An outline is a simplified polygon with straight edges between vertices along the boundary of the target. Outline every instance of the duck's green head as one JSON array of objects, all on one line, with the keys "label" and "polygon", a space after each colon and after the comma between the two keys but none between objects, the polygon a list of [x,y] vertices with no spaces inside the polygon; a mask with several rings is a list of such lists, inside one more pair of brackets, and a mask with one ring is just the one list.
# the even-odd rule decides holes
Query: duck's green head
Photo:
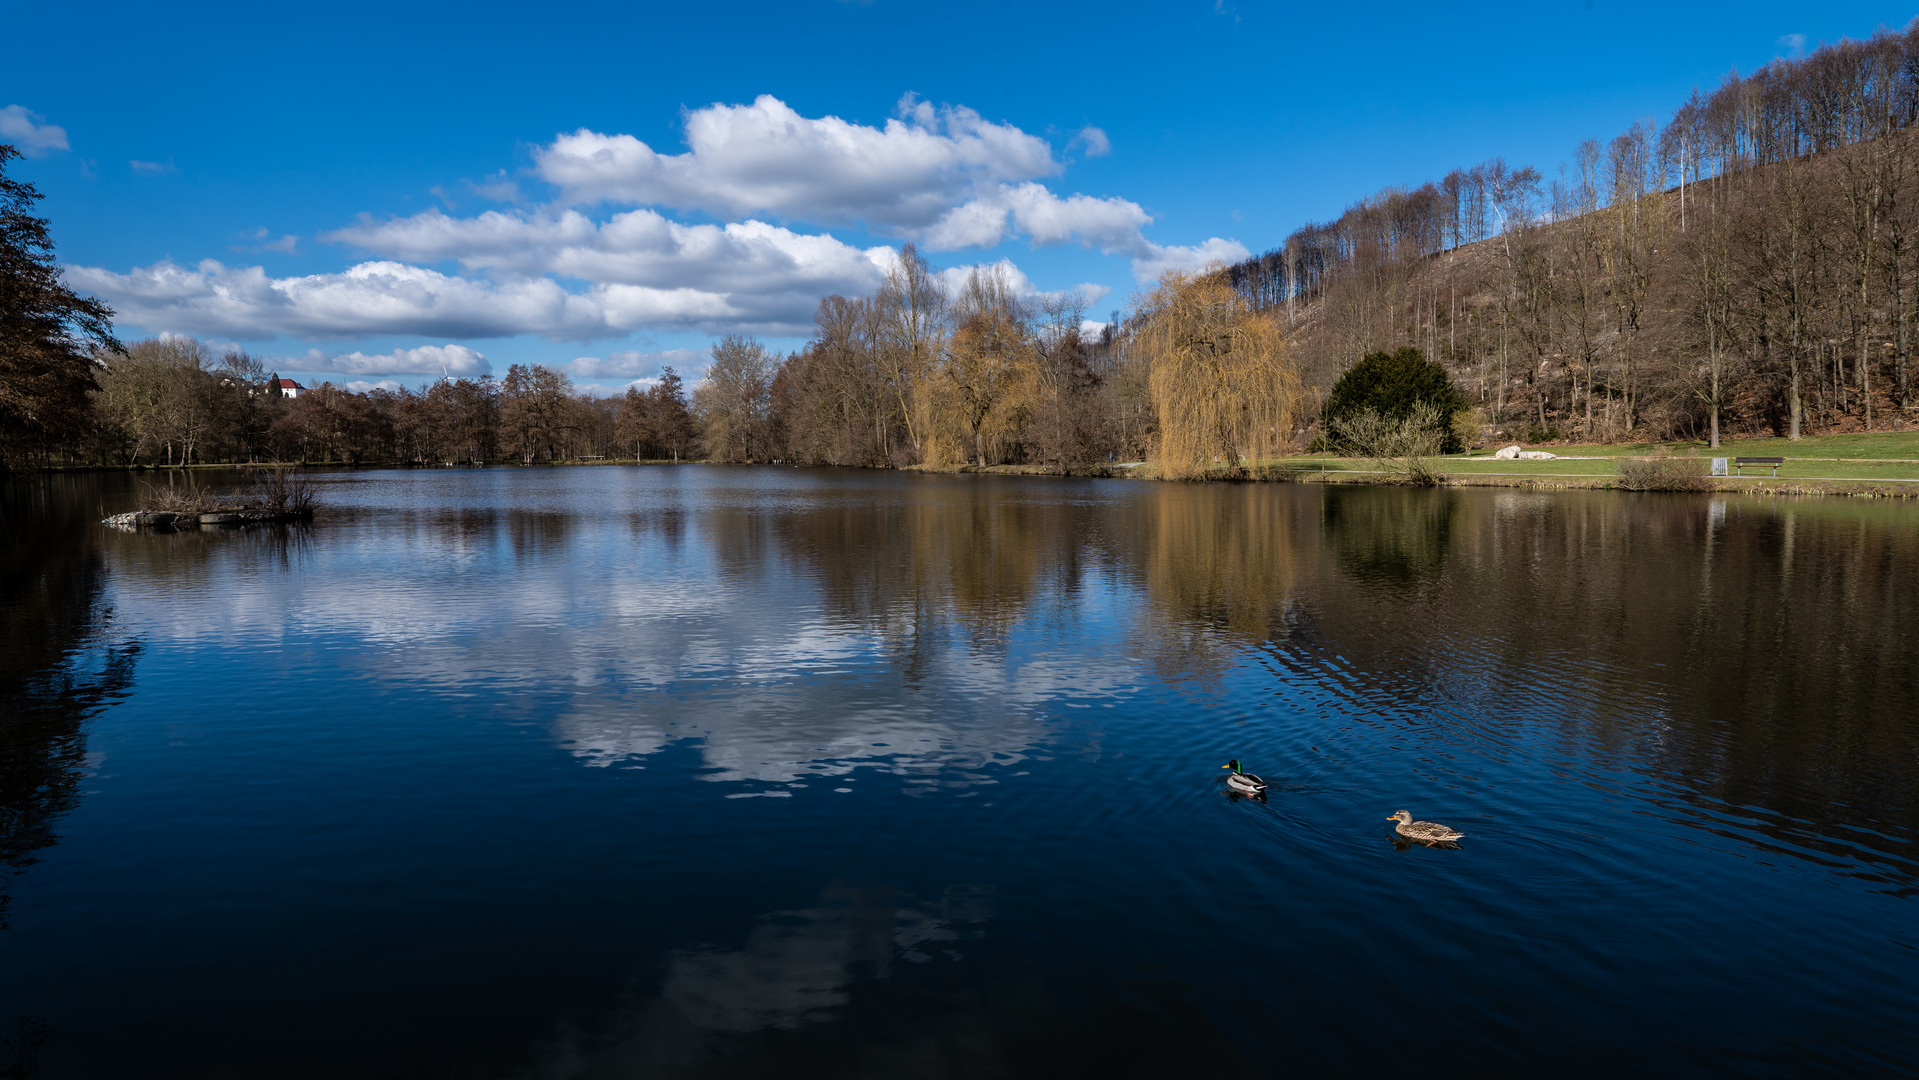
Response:
[{"label": "duck's green head", "polygon": [[1237,774],[1242,772],[1239,760],[1235,758],[1221,768],[1230,769]]}]

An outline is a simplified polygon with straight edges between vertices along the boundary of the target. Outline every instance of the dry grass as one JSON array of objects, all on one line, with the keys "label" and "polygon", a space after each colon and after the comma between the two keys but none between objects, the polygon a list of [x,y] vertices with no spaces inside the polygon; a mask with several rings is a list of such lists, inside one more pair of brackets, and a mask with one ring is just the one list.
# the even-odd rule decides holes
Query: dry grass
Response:
[{"label": "dry grass", "polygon": [[203,490],[185,487],[147,485],[140,507],[143,512],[168,513],[187,515],[228,511],[240,508],[240,504],[231,496],[218,496]]},{"label": "dry grass", "polygon": [[253,510],[262,511],[276,520],[311,520],[319,504],[317,489],[311,478],[287,468],[277,468],[259,472],[253,492],[221,494],[191,487],[146,485],[140,508],[142,512],[176,514],[184,516]]},{"label": "dry grass", "polygon": [[316,486],[310,477],[286,468],[277,468],[261,472],[257,477],[254,494],[255,506],[276,516],[300,520],[311,520],[320,503]]}]

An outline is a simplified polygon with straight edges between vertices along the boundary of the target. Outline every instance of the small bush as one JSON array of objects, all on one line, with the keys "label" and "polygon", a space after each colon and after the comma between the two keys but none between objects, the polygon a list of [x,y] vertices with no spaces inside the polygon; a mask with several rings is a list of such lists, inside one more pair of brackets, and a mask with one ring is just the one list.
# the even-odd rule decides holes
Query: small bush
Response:
[{"label": "small bush", "polygon": [[1703,458],[1658,456],[1650,458],[1629,458],[1620,460],[1617,471],[1618,486],[1623,489],[1637,491],[1696,491],[1709,490],[1713,487],[1708,474],[1708,462]]},{"label": "small bush", "polygon": [[1438,484],[1444,478],[1430,459],[1441,452],[1451,434],[1446,425],[1449,417],[1431,403],[1417,402],[1406,417],[1398,417],[1368,409],[1332,421],[1329,435],[1336,443],[1378,463],[1390,472],[1398,473],[1406,482],[1426,486]]},{"label": "small bush", "polygon": [[1452,415],[1450,424],[1453,437],[1453,443],[1462,451],[1479,447],[1486,441],[1489,421],[1484,411],[1476,407],[1459,410]]}]

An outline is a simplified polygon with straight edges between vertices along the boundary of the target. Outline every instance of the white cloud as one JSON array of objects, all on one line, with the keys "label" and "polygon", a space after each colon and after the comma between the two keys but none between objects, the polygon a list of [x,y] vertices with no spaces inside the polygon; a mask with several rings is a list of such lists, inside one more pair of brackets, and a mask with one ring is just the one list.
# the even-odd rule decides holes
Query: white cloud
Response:
[{"label": "white cloud", "polygon": [[1012,293],[1028,303],[1035,303],[1075,293],[1089,308],[1111,293],[1110,287],[1093,283],[1085,283],[1070,289],[1049,291],[1038,288],[1022,270],[1009,259],[1002,259],[995,263],[979,263],[946,268],[938,272],[937,276],[948,297],[957,297],[964,286],[969,275],[976,269],[997,269],[1004,277]]},{"label": "white cloud", "polygon": [[317,349],[309,350],[304,359],[289,360],[288,365],[297,365],[298,370],[372,376],[402,374],[418,374],[474,377],[491,373],[491,368],[484,355],[464,346],[449,343],[443,346],[423,346],[410,349],[397,349],[390,353],[370,355],[357,351],[346,354],[330,356]]},{"label": "white cloud", "polygon": [[347,382],[344,388],[350,392],[358,394],[364,394],[376,390],[400,391],[403,387],[399,381],[390,379],[385,379],[373,382],[363,380],[355,380]]},{"label": "white cloud", "polygon": [[900,102],[900,115],[878,129],[830,116],[809,119],[768,94],[747,105],[716,104],[690,112],[685,121],[687,152],[664,156],[633,136],[578,129],[536,152],[536,171],[573,202],[607,201],[701,210],[728,217],[768,213],[828,224],[863,223],[896,230],[924,229],[980,186],[1054,175],[1058,170],[1050,144],[1011,125],[993,123],[964,107],[936,109],[909,96]]},{"label": "white cloud", "polygon": [[733,274],[710,268],[713,287],[601,283],[573,293],[550,278],[513,275],[498,281],[479,280],[392,261],[364,262],[337,273],[272,278],[260,266],[230,267],[211,259],[189,268],[165,260],[124,274],[99,268],[67,266],[67,279],[75,287],[109,301],[122,323],[143,328],[256,339],[278,336],[342,338],[392,334],[475,339],[533,334],[556,340],[600,340],[653,329],[802,336],[812,333],[812,318],[820,297],[831,291],[868,292],[878,270],[837,287],[829,279]]},{"label": "white cloud", "polygon": [[120,322],[148,328],[256,339],[277,336],[345,337],[390,334],[476,338],[539,334],[558,339],[588,339],[618,335],[623,329],[610,326],[596,299],[571,293],[553,281],[517,279],[496,284],[441,274],[431,270],[385,261],[363,263],[337,273],[271,279],[261,267],[230,267],[211,259],[189,268],[166,260],[122,274],[97,268],[67,266],[68,282],[113,304]]},{"label": "white cloud", "polygon": [[[993,124],[966,108],[934,109],[930,104],[903,98],[899,116],[878,129],[830,116],[808,119],[777,99],[763,94],[750,106],[711,105],[687,115],[687,153],[664,156],[631,135],[608,135],[582,129],[537,151],[537,171],[572,203],[611,201],[707,211],[722,216],[767,213],[830,225],[855,223],[921,242],[931,250],[991,247],[1022,234],[1040,247],[1075,241],[1111,253],[1146,256],[1151,246],[1139,232],[1153,218],[1131,201],[1077,194],[1062,198],[1034,180],[1060,172],[1049,143],[1010,125]],[[1105,132],[1089,126],[1074,137],[1093,156],[1111,151]]]},{"label": "white cloud", "polygon": [[[466,271],[491,270],[523,275],[554,274],[593,283],[695,291],[719,295],[754,294],[764,296],[803,293],[815,299],[832,292],[856,293],[876,288],[891,252],[884,248],[860,249],[823,234],[805,234],[753,220],[726,225],[683,225],[645,209],[620,213],[601,224],[574,210],[534,213],[491,211],[469,218],[454,218],[434,209],[402,219],[368,221],[324,235],[323,239],[348,243],[382,255],[417,262],[458,261]],[[810,318],[811,303],[801,317]]]},{"label": "white cloud", "polygon": [[503,169],[482,182],[464,181],[467,187],[480,197],[489,201],[502,203],[519,204],[526,201],[516,181],[507,176]]},{"label": "white cloud", "polygon": [[130,160],[129,165],[133,172],[142,175],[161,175],[178,171],[170,159],[166,162],[154,162],[139,160]]},{"label": "white cloud", "polygon": [[1236,241],[1213,237],[1197,245],[1183,246],[1150,245],[1150,251],[1132,260],[1132,267],[1136,280],[1142,283],[1150,283],[1157,280],[1168,270],[1187,272],[1203,269],[1214,264],[1230,264],[1250,257],[1249,249]]},{"label": "white cloud", "polygon": [[1028,183],[1002,190],[1019,228],[1038,246],[1063,244],[1077,237],[1084,246],[1098,247],[1107,252],[1137,253],[1147,246],[1139,231],[1153,220],[1136,203],[1116,198],[1096,198],[1078,194],[1062,199],[1040,185]]},{"label": "white cloud", "polygon": [[44,123],[44,117],[15,103],[0,109],[0,141],[11,143],[26,157],[39,157],[56,150],[69,150],[66,131],[62,127]]},{"label": "white cloud", "polygon": [[[384,220],[369,216],[319,238],[360,247],[375,257],[337,272],[273,278],[260,266],[228,266],[212,259],[187,268],[168,259],[124,273],[71,266],[70,281],[114,305],[124,323],[144,328],[257,339],[274,337],[343,338],[388,335],[475,339],[533,334],[556,340],[606,340],[645,330],[807,336],[822,296],[872,294],[897,255],[890,247],[861,248],[834,237],[749,218],[721,224],[682,224],[645,205],[601,217],[559,204],[491,210],[464,218],[439,209]],[[825,223],[855,221],[919,241],[930,250],[989,248],[1021,236],[1037,247],[1072,243],[1131,258],[1138,279],[1247,255],[1244,246],[1217,237],[1192,246],[1160,246],[1143,236],[1153,217],[1124,198],[1058,194],[1037,180],[1060,171],[1048,142],[964,108],[937,108],[909,97],[882,127],[804,116],[769,95],[746,105],[712,105],[686,115],[686,152],[664,156],[631,136],[578,131],[536,151],[535,172],[573,202],[645,202],[728,215],[764,210]],[[581,378],[627,378],[633,363],[615,357],[574,360]],[[517,184],[502,171],[468,187],[487,198],[521,199]],[[298,253],[299,238],[259,230],[247,236],[253,250]],[[1090,153],[1111,147],[1103,132],[1089,125],[1072,138]],[[1088,303],[1098,303],[1110,290],[1081,285]],[[1018,287],[1031,297],[1043,295],[1021,273]],[[170,171],[172,164],[136,163],[145,171]],[[362,358],[352,363],[393,364],[392,358]]]},{"label": "white cloud", "polygon": [[1140,230],[1153,220],[1138,204],[1119,198],[1099,198],[1076,194],[1063,199],[1036,182],[1002,186],[951,210],[931,226],[914,234],[930,250],[940,251],[995,246],[1015,236],[1026,235],[1036,248],[1078,241],[1082,246],[1096,247],[1109,254],[1147,255],[1153,247]]},{"label": "white cloud", "polygon": [[678,348],[659,352],[619,351],[604,357],[581,357],[559,366],[575,378],[623,378],[646,383],[655,382],[662,368],[670,366],[684,375],[703,365],[706,357],[692,349]]},{"label": "white cloud", "polygon": [[270,232],[265,227],[261,227],[244,234],[243,238],[256,242],[250,245],[232,245],[229,249],[236,252],[249,251],[259,252],[272,251],[288,254],[298,254],[297,247],[299,239],[296,235],[283,235],[275,240],[269,240]]}]

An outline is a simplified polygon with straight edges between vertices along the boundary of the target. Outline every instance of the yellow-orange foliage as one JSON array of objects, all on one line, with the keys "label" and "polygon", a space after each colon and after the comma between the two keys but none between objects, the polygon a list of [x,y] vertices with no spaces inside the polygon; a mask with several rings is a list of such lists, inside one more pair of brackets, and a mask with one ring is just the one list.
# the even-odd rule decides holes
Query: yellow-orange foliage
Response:
[{"label": "yellow-orange foliage", "polygon": [[1135,340],[1148,365],[1150,393],[1159,419],[1159,456],[1163,475],[1173,477],[1200,475],[1221,469],[1237,473],[1285,445],[1303,403],[1303,388],[1282,331],[1268,318],[1255,312],[1219,272],[1185,273],[1169,272],[1139,304],[1142,321]]}]

